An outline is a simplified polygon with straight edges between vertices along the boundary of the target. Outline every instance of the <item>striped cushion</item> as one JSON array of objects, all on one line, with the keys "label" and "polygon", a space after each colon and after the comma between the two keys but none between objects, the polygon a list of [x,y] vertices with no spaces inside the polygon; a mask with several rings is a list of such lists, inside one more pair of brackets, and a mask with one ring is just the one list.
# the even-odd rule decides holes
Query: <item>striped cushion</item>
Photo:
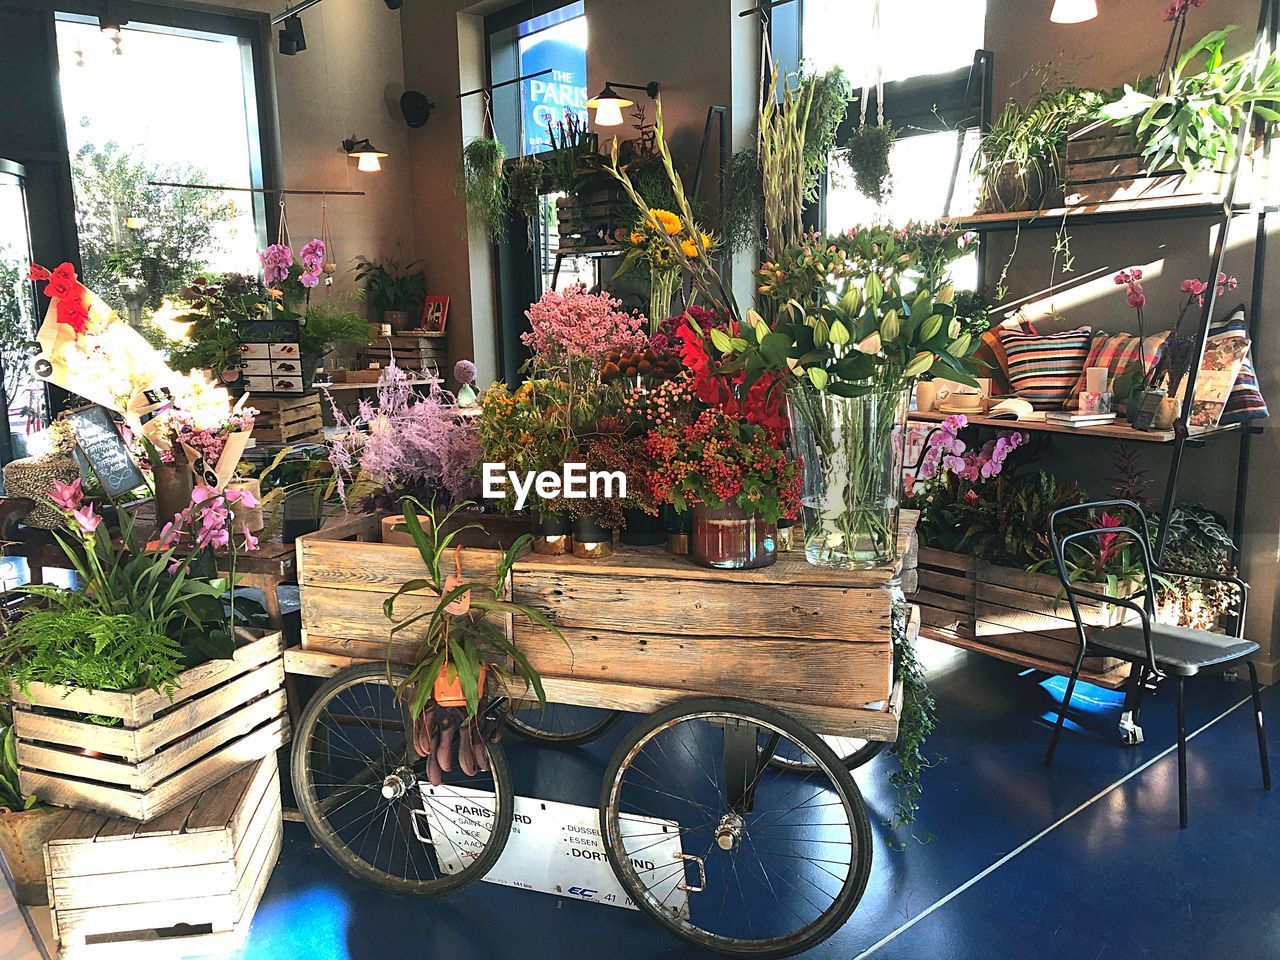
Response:
[{"label": "striped cushion", "polygon": [[1000,338],[1008,360],[1008,377],[1015,393],[1038,409],[1061,409],[1069,398],[1073,387],[1080,378],[1090,349],[1091,331],[1088,326],[1054,334],[1042,335],[1000,330]]},{"label": "striped cushion", "polygon": [[[1250,352],[1244,359],[1220,421],[1223,425],[1264,418],[1269,415],[1266,403],[1261,394]],[[1211,337],[1227,334],[1248,336],[1245,307],[1241,304],[1225,318],[1214,323],[1210,328]]]},{"label": "striped cushion", "polygon": [[[1127,370],[1141,358],[1148,372],[1154,370],[1165,342],[1169,335],[1169,330],[1145,337],[1145,345],[1140,358],[1139,337],[1128,334],[1108,334],[1104,331],[1097,331],[1094,335],[1084,366],[1085,371],[1095,367],[1106,367],[1112,380]],[[1086,385],[1086,376],[1083,371],[1070,393],[1072,401],[1078,397]]]}]

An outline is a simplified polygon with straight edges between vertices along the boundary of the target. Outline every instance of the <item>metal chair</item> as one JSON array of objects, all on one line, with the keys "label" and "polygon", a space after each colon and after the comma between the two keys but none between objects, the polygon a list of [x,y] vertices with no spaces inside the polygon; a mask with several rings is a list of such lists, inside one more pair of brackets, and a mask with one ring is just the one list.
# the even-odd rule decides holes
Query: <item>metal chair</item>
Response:
[{"label": "metal chair", "polygon": [[[1136,733],[1129,742],[1139,742],[1142,734],[1136,726],[1146,680],[1173,676],[1177,683],[1179,790],[1180,827],[1188,826],[1186,758],[1185,680],[1209,668],[1222,668],[1245,660],[1249,670],[1264,790],[1272,789],[1257,671],[1251,659],[1260,646],[1244,638],[1248,586],[1243,580],[1222,574],[1157,567],[1152,557],[1146,516],[1139,504],[1126,500],[1102,500],[1059,509],[1051,515],[1049,529],[1056,565],[1077,629],[1079,648],[1044,761],[1047,767],[1052,761],[1082,664],[1088,649],[1131,662],[1133,670],[1124,708]],[[1217,581],[1235,586],[1238,599],[1233,637],[1155,622],[1154,575],[1158,574]],[[1134,601],[1138,594],[1125,598],[1107,596],[1081,588],[1070,580],[1066,559],[1068,546],[1081,539],[1106,535],[1124,536],[1140,545],[1144,580],[1141,605]],[[1130,526],[1090,526],[1059,536],[1068,517],[1108,507],[1123,507],[1138,519],[1138,530]],[[1113,626],[1086,628],[1079,606],[1079,598],[1127,609],[1138,615]]]}]

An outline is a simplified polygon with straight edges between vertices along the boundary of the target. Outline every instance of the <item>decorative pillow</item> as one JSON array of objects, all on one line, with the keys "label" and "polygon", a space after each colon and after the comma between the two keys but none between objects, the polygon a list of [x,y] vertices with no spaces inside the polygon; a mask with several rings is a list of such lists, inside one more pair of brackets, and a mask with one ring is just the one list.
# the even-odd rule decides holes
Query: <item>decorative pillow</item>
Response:
[{"label": "decorative pillow", "polygon": [[1013,390],[1019,397],[1028,401],[1037,409],[1061,409],[1069,398],[1073,387],[1081,377],[1090,348],[1091,328],[1083,327],[1050,335],[1027,334],[1006,330],[1000,330],[1000,339],[1007,357],[1007,372]]},{"label": "decorative pillow", "polygon": [[[1255,369],[1252,361],[1250,348],[1243,361],[1219,423],[1224,425],[1265,418],[1269,415],[1266,403],[1260,392]],[[1248,339],[1248,327],[1246,321],[1246,310],[1243,304],[1236,308],[1225,318],[1210,325],[1210,338],[1222,335],[1241,335]]]},{"label": "decorative pillow", "polygon": [[[1108,334],[1104,331],[1097,331],[1094,335],[1084,366],[1084,370],[1097,367],[1107,367],[1110,379],[1114,379],[1140,359],[1148,371],[1154,370],[1165,342],[1170,334],[1169,330],[1145,337],[1140,354],[1138,337],[1128,334]],[[1084,389],[1086,382],[1086,376],[1083,371],[1070,393],[1071,400],[1075,400]]]},{"label": "decorative pillow", "polygon": [[987,364],[987,368],[978,375],[992,378],[992,394],[997,396],[1008,394],[1012,388],[1008,379],[1007,368],[1008,362],[1006,353],[1000,339],[1000,334],[1005,331],[1035,334],[1035,328],[1020,315],[999,326],[990,328],[981,335],[982,344],[975,352],[975,359]]}]

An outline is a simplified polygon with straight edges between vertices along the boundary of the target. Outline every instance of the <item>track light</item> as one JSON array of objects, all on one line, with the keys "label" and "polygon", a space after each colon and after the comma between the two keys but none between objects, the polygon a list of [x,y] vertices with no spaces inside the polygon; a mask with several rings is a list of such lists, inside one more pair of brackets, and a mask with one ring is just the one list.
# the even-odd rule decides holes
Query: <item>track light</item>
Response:
[{"label": "track light", "polygon": [[306,44],[302,21],[297,14],[292,14],[285,19],[278,35],[279,39],[279,52],[283,55],[292,56],[306,49]]}]

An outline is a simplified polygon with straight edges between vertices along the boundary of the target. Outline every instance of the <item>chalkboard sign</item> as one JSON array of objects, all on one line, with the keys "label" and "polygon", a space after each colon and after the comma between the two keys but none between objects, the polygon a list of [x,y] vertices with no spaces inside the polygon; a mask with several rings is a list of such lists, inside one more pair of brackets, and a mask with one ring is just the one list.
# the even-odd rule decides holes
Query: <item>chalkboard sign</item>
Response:
[{"label": "chalkboard sign", "polygon": [[91,405],[71,411],[63,415],[73,426],[80,454],[98,478],[108,498],[113,500],[134,490],[145,483],[145,479],[134,460],[109,412],[101,406]]}]

